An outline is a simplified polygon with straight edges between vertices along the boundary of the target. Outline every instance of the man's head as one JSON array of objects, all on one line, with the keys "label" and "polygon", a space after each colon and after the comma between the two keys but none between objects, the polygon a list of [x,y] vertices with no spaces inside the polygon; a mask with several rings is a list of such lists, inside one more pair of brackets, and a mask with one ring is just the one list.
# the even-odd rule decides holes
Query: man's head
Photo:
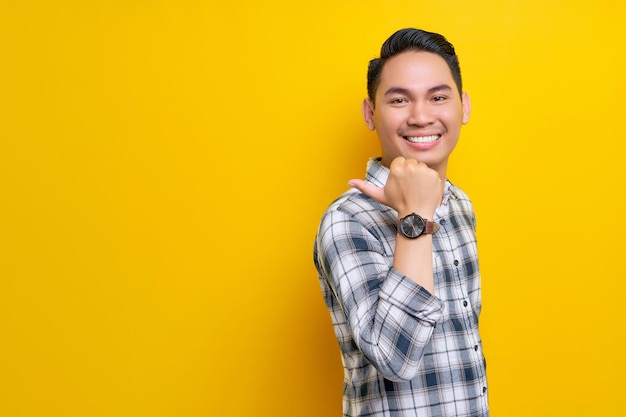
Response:
[{"label": "man's head", "polygon": [[396,32],[387,39],[382,45],[379,58],[372,59],[369,63],[367,78],[367,84],[368,96],[372,103],[375,103],[376,91],[379,85],[382,70],[387,60],[398,54],[408,51],[422,51],[435,53],[445,60],[450,70],[460,95],[462,95],[462,81],[460,68],[458,59],[453,45],[446,40],[446,38],[439,34],[418,29],[406,28]]},{"label": "man's head", "polygon": [[383,45],[380,58],[370,62],[368,77],[369,98],[364,99],[362,108],[364,119],[369,129],[376,131],[381,144],[383,166],[389,166],[392,160],[400,156],[422,162],[438,172],[443,179],[446,174],[448,158],[458,142],[461,126],[468,122],[471,109],[469,97],[462,90],[458,60],[452,46],[440,35],[413,29],[406,29],[395,33]]}]

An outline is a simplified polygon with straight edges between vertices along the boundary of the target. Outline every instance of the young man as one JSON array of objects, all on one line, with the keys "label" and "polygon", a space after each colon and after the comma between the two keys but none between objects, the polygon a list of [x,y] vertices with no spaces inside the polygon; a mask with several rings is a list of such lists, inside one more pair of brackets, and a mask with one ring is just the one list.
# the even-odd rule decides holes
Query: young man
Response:
[{"label": "young man", "polygon": [[363,115],[368,128],[377,131],[383,157],[368,161],[366,180],[350,180],[352,188],[331,204],[322,218],[315,244],[314,259],[341,351],[344,370],[344,416],[449,417],[488,416],[486,369],[478,327],[481,300],[473,208],[467,196],[446,179],[448,159],[458,141],[461,125],[467,123],[470,113],[470,98],[463,92],[458,58],[452,45],[441,35],[415,29],[403,29],[392,35],[382,46],[380,58],[370,61],[368,72],[368,98],[363,101]]}]

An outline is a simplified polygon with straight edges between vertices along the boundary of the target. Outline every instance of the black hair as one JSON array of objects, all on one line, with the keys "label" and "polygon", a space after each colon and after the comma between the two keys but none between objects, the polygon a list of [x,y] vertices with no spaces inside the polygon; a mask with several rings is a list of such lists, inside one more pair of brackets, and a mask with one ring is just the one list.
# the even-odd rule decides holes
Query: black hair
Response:
[{"label": "black hair", "polygon": [[375,96],[380,80],[382,69],[385,63],[389,58],[406,51],[424,51],[434,53],[442,57],[446,61],[461,96],[462,94],[462,83],[461,74],[458,57],[453,46],[445,37],[440,34],[412,28],[407,28],[399,30],[389,37],[382,45],[379,58],[372,59],[369,63],[367,75],[367,87],[369,99],[374,103]]}]

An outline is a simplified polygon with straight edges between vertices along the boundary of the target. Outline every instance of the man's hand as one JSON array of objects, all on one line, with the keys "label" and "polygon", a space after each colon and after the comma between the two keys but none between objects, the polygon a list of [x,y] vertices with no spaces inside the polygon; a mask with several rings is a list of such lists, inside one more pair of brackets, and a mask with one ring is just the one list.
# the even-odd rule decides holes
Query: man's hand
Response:
[{"label": "man's hand", "polygon": [[438,173],[426,165],[415,160],[397,156],[390,165],[390,173],[386,185],[382,187],[376,187],[362,180],[353,179],[347,183],[380,203],[391,207],[397,211],[399,218],[414,212],[428,219],[432,219],[437,206],[441,203],[443,191],[443,182]]}]

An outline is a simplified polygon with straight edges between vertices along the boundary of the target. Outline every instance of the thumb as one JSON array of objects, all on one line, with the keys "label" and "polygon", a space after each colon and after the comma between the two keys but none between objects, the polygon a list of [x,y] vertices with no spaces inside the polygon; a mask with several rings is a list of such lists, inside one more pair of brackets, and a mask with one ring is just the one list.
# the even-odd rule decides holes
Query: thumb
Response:
[{"label": "thumb", "polygon": [[384,189],[380,187],[375,186],[363,180],[357,179],[353,179],[348,182],[348,185],[371,197],[377,201],[384,204]]}]

